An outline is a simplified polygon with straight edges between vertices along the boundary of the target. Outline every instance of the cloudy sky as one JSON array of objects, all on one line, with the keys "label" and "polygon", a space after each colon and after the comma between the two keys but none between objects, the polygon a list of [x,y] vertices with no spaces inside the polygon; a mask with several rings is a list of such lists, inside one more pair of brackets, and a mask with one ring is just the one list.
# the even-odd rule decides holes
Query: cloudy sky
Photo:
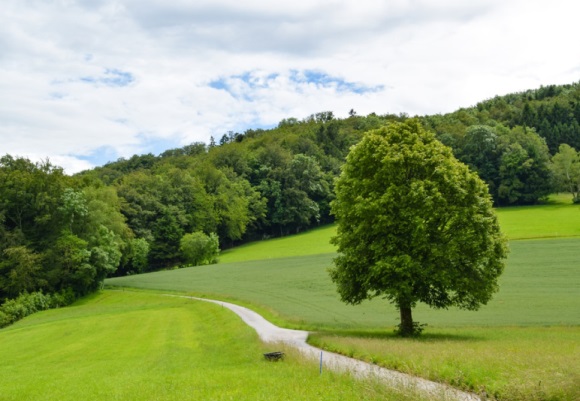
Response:
[{"label": "cloudy sky", "polygon": [[37,159],[47,158],[72,173],[137,153],[158,154],[167,149],[220,137],[226,132],[275,126],[284,117],[304,118],[313,113],[329,110],[342,117],[352,108],[360,115],[394,113],[423,114],[446,113],[494,96],[551,84],[570,83],[580,81],[580,54],[578,50],[580,3],[576,0],[292,0],[3,0],[0,9],[0,152]]}]

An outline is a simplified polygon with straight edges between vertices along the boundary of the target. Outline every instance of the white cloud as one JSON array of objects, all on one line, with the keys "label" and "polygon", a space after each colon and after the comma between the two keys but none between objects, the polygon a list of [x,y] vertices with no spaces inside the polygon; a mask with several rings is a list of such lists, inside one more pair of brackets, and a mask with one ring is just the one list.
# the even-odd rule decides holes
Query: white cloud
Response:
[{"label": "white cloud", "polygon": [[[274,125],[284,117],[302,118],[326,109],[344,117],[351,108],[363,115],[372,112],[421,114],[447,112],[493,96],[549,84],[578,81],[580,58],[574,47],[580,28],[574,19],[580,8],[573,0],[532,1],[514,0],[508,2],[496,0],[462,1],[402,0],[350,2],[331,0],[262,1],[206,0],[76,0],[5,0],[0,11],[0,152],[50,159],[73,173],[109,159],[145,152],[161,153],[164,146],[176,146],[220,136],[227,131]],[[220,89],[218,83],[228,84],[228,90]]]}]

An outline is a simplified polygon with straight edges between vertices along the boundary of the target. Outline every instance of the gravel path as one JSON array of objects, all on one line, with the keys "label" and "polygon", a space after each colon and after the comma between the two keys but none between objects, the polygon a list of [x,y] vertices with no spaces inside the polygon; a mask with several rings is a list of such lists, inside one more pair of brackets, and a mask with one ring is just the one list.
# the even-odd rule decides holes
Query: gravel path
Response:
[{"label": "gravel path", "polygon": [[474,394],[461,391],[445,385],[395,371],[341,355],[325,351],[307,344],[308,332],[281,328],[274,325],[252,310],[231,303],[195,297],[186,297],[198,300],[218,304],[231,310],[239,316],[246,324],[255,329],[262,341],[270,343],[284,343],[296,348],[305,355],[319,361],[322,352],[323,367],[337,371],[347,371],[359,378],[378,378],[392,386],[412,387],[433,396],[449,400],[481,401],[479,397]]}]

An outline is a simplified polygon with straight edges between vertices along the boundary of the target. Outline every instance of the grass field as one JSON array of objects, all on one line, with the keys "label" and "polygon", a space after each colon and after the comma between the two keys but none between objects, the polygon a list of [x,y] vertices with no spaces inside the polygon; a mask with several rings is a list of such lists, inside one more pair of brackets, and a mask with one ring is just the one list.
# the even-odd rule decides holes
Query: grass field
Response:
[{"label": "grass field", "polygon": [[419,305],[414,312],[415,320],[429,325],[421,339],[397,339],[391,333],[399,315],[393,306],[378,298],[353,307],[341,303],[325,269],[331,265],[335,250],[328,241],[337,228],[331,225],[291,237],[258,242],[224,252],[218,265],[196,267],[107,280],[108,285],[193,293],[199,295],[229,300],[252,307],[277,324],[317,331],[310,340],[313,344],[348,355],[478,392],[483,391],[502,400],[579,400],[580,364],[580,269],[578,256],[580,247],[580,207],[558,196],[541,206],[504,208],[496,210],[502,229],[510,239],[510,254],[505,272],[500,279],[500,291],[488,305],[476,312],[462,311],[455,309],[438,311]]},{"label": "grass field", "polygon": [[[570,237],[580,237],[580,205],[572,205],[570,195],[559,194],[552,195],[544,205],[496,208],[496,210],[502,230],[510,240]],[[222,252],[220,256],[220,263],[227,263],[254,260],[262,260],[329,253],[335,252],[336,248],[329,243],[330,238],[336,234],[336,225],[326,225],[300,234],[288,237],[271,239],[247,244]]]},{"label": "grass field", "polygon": [[224,263],[237,262],[251,260],[266,260],[278,258],[319,254],[332,253],[336,251],[335,247],[329,243],[330,238],[336,233],[336,225],[326,225],[321,227],[313,229],[303,233],[287,237],[271,239],[247,244],[222,252],[219,258],[219,263]]},{"label": "grass field", "polygon": [[[390,328],[397,324],[398,313],[393,306],[380,299],[365,302],[357,306],[344,305],[340,300],[326,270],[331,264],[334,253],[308,256],[203,266],[109,279],[106,285],[186,292],[240,302],[259,310],[275,322],[306,329]],[[500,291],[488,305],[476,312],[453,309],[438,311],[419,305],[414,314],[416,320],[435,326],[456,327],[460,326],[547,325],[580,325],[580,268],[578,261],[580,238],[567,239],[514,241],[510,245],[511,250],[506,269],[500,280]]]},{"label": "grass field", "polygon": [[70,307],[38,313],[0,331],[0,401],[39,400],[157,400],[393,400],[414,400],[419,396],[406,389],[404,393],[388,389],[376,382],[354,380],[348,376],[325,371],[320,376],[316,362],[306,361],[290,350],[285,361],[278,363],[266,362],[261,353],[273,350],[259,342],[256,334],[231,312],[218,306],[190,300],[145,293],[107,291],[94,295]]},{"label": "grass field", "polygon": [[575,205],[571,203],[571,196],[559,194],[551,196],[546,204],[533,206],[510,207],[498,208],[496,211],[502,230],[511,240],[522,239],[541,238],[574,237],[580,236],[580,205]]},{"label": "grass field", "polygon": [[321,347],[388,367],[497,397],[502,400],[557,401],[577,400],[579,396],[580,344],[580,277],[578,263],[579,238],[511,241],[511,252],[506,270],[500,281],[501,290],[490,303],[477,312],[462,311],[455,309],[438,311],[419,306],[414,313],[415,319],[429,325],[421,339],[398,339],[392,333],[397,315],[395,308],[382,300],[369,301],[357,306],[341,304],[325,269],[330,264],[334,254],[327,254],[196,267],[107,280],[108,284],[170,291],[189,292],[214,298],[229,299],[257,310],[278,324],[320,331],[310,337],[310,342]]}]

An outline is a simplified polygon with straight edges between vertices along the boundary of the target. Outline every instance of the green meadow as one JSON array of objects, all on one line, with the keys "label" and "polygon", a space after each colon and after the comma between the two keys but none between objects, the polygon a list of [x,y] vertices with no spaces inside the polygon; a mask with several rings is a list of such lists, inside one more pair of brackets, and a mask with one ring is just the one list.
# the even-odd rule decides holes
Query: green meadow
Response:
[{"label": "green meadow", "polygon": [[510,240],[541,238],[550,238],[573,237],[580,236],[580,205],[575,205],[571,203],[571,195],[563,194],[551,195],[544,205],[496,208],[496,212],[502,229]]},{"label": "green meadow", "polygon": [[[383,328],[388,331],[397,324],[398,311],[383,299],[375,299],[356,306],[345,305],[340,300],[326,270],[331,265],[334,254],[316,255],[203,266],[109,279],[106,285],[188,293],[240,302],[259,310],[275,322],[297,328],[314,330],[323,329]],[[476,312],[455,309],[445,310],[435,310],[419,305],[414,314],[416,320],[436,326],[456,327],[470,325],[485,326],[576,325],[580,324],[580,310],[578,306],[580,291],[580,278],[578,262],[580,238],[514,241],[510,243],[510,254],[505,272],[500,279],[500,291],[487,306]]]},{"label": "green meadow", "polygon": [[286,359],[279,363],[268,362],[261,355],[274,349],[260,342],[255,332],[228,310],[212,304],[186,299],[139,292],[104,291],[66,308],[38,313],[0,331],[0,401],[31,400],[156,400],[361,400],[413,400],[422,398],[410,390],[392,390],[374,381],[357,381],[346,375],[325,371],[320,376],[316,362],[304,360],[297,352],[286,349]]},{"label": "green meadow", "polygon": [[219,258],[219,263],[225,263],[238,262],[250,260],[267,260],[288,257],[332,253],[336,252],[336,248],[330,244],[329,240],[336,232],[336,225],[325,225],[302,233],[287,237],[270,239],[247,244],[222,252]]},{"label": "green meadow", "polygon": [[[580,205],[571,204],[571,196],[566,194],[551,195],[544,205],[538,206],[529,206],[497,208],[496,212],[503,232],[511,240],[572,237],[580,237]],[[296,256],[311,255],[336,252],[336,248],[329,243],[329,239],[336,234],[336,225],[327,225],[309,231],[288,237],[271,239],[247,244],[222,252],[219,263],[227,263],[251,260],[265,260]]]},{"label": "green meadow", "polygon": [[335,231],[335,226],[327,226],[291,237],[257,242],[224,252],[218,265],[193,267],[107,280],[107,286],[132,287],[158,291],[187,293],[233,301],[255,309],[277,324],[314,331],[309,341],[324,348],[504,400],[580,400],[580,346],[580,268],[578,264],[578,251],[580,247],[580,207],[559,196],[550,199],[545,205],[496,209],[502,229],[510,240],[510,253],[505,271],[500,280],[500,290],[490,303],[476,312],[455,309],[435,310],[419,305],[414,312],[415,320],[429,325],[420,339],[400,339],[391,335],[399,314],[394,307],[379,298],[355,306],[345,305],[339,299],[326,271],[331,266],[334,250],[328,241]]}]

